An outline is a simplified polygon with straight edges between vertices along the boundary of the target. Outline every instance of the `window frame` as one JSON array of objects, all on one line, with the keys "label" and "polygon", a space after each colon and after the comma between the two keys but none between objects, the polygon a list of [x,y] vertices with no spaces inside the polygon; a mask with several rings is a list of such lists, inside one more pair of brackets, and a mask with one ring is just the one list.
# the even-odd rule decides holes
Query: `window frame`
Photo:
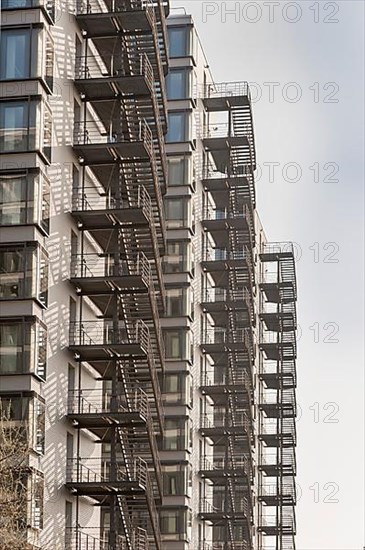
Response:
[{"label": "window frame", "polygon": [[[170,58],[175,58],[190,57],[192,54],[192,25],[175,25],[173,26],[168,26],[169,53]],[[173,42],[171,35],[178,32],[182,32],[186,34],[182,42],[183,46],[182,49],[176,48],[175,52],[171,45]]]},{"label": "window frame", "polygon": [[[181,143],[185,143],[190,141],[191,116],[191,112],[188,110],[176,110],[168,112],[168,131],[165,137],[166,144]],[[181,133],[181,140],[179,135],[175,135],[171,136],[170,134],[172,127],[172,117],[179,118],[183,123],[178,129],[179,134]]]}]

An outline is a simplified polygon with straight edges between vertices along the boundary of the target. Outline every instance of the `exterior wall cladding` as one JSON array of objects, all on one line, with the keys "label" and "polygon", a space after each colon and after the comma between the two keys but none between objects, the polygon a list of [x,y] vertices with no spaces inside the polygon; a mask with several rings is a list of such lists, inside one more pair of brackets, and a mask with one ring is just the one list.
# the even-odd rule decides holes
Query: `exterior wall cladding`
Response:
[{"label": "exterior wall cladding", "polygon": [[61,2],[55,11],[47,0],[2,0],[0,77],[0,401],[8,416],[0,421],[25,425],[29,446],[29,506],[24,511],[27,528],[20,534],[35,548],[51,550],[294,550],[295,546],[296,287],[293,249],[289,243],[267,243],[256,212],[254,176],[256,159],[249,87],[244,83],[214,84],[190,15],[170,16],[167,0],[76,0],[76,4]]}]

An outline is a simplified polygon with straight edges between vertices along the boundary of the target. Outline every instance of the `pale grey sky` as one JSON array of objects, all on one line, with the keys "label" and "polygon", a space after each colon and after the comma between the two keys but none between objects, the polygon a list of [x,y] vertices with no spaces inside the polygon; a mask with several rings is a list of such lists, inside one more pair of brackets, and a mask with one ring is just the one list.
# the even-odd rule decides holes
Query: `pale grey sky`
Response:
[{"label": "pale grey sky", "polygon": [[[363,352],[364,310],[363,277],[364,133],[364,0],[331,2],[306,0],[298,2],[271,2],[172,0],[172,7],[185,7],[194,17],[215,81],[247,80],[253,84],[252,89],[257,99],[254,106],[257,152],[261,175],[257,184],[259,211],[269,240],[292,240],[298,244],[299,321],[302,333],[299,343],[298,378],[298,398],[301,414],[298,424],[298,480],[300,499],[297,508],[298,537],[296,550],[362,550],[364,544],[364,356]],[[269,163],[280,163],[271,174]]]}]

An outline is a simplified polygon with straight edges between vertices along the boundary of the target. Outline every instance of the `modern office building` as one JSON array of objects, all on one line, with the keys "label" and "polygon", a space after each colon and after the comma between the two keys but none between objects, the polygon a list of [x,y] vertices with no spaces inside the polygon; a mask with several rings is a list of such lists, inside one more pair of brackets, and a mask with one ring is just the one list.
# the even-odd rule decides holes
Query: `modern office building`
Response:
[{"label": "modern office building", "polygon": [[[32,548],[56,550],[295,550],[295,544],[296,288],[294,254],[290,243],[268,243],[256,211],[255,183],[256,153],[249,86],[244,82],[215,84],[191,16],[170,15],[167,0],[81,0],[53,5],[45,0],[2,0],[0,67],[0,398],[3,424],[23,426],[29,449],[24,476],[28,496],[17,531]],[[0,548],[8,549],[0,531]]]}]

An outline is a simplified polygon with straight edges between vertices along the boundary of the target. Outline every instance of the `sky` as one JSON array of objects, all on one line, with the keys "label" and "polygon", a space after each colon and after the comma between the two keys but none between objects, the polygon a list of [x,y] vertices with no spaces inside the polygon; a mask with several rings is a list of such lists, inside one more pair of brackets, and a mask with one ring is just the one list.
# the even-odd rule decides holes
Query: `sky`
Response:
[{"label": "sky", "polygon": [[364,322],[364,224],[364,0],[331,2],[306,0],[298,2],[171,0],[172,14],[189,13],[193,15],[214,78],[217,82],[246,80],[251,84],[258,163],[257,182],[258,211],[270,241],[294,241],[297,254],[299,343],[298,350],[298,383],[297,398],[299,406],[297,459],[298,463],[297,550],[361,550],[365,546],[364,525],[364,354],[363,342]]}]

